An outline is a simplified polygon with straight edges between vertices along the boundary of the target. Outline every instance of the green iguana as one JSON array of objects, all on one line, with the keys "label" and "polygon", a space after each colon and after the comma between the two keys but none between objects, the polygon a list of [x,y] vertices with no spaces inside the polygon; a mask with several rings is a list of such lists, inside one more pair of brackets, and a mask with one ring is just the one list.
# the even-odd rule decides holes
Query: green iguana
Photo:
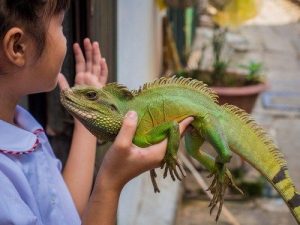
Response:
[{"label": "green iguana", "polygon": [[[130,109],[138,113],[138,125],[133,143],[140,147],[147,147],[168,138],[167,150],[162,165],[165,166],[164,177],[169,173],[173,179],[181,179],[182,169],[177,160],[177,152],[180,140],[179,128],[178,123],[187,117],[194,117],[191,131],[185,134],[186,151],[209,170],[214,178],[209,189],[213,193],[213,198],[210,203],[211,211],[220,203],[216,219],[217,221],[222,207],[224,194],[227,187],[231,185],[238,189],[235,185],[230,172],[225,165],[231,160],[231,151],[236,153],[260,172],[275,188],[287,204],[296,220],[300,225],[300,193],[296,191],[294,184],[289,175],[283,156],[264,131],[250,117],[247,113],[237,107],[225,104],[221,106],[217,104],[217,95],[202,82],[188,78],[167,78],[163,77],[151,83],[146,83],[137,90],[130,91],[124,86],[115,83],[111,83],[100,89],[87,86],[78,86],[61,92],[61,101],[63,105],[71,114],[77,118],[97,137],[102,140],[113,141],[121,127],[124,116]],[[218,155],[215,159],[199,149],[206,139],[215,149]],[[155,192],[159,192],[155,179],[156,175],[153,169],[150,173]]]}]

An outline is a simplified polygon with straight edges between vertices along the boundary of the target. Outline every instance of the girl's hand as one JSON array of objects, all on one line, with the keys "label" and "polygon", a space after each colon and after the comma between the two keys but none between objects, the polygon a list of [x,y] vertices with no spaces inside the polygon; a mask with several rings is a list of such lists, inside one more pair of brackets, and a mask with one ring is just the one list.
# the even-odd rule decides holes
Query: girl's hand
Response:
[{"label": "girl's hand", "polygon": [[89,85],[97,87],[102,87],[106,84],[108,75],[108,70],[105,58],[102,58],[98,42],[91,43],[90,39],[85,38],[83,43],[85,52],[85,59],[80,47],[78,43],[73,44],[73,49],[75,57],[76,65],[76,70],[75,85]]},{"label": "girl's hand", "polygon": [[[120,191],[127,182],[138,175],[148,170],[159,167],[165,155],[167,143],[167,139],[161,142],[143,149],[132,144],[132,140],[134,136],[137,124],[137,116],[135,112],[128,112],[125,118],[121,129],[113,144],[106,154],[101,167],[99,171],[96,183],[101,190]],[[182,134],[189,124],[192,122],[193,118],[189,117],[180,123],[180,133]]]},{"label": "girl's hand", "polygon": [[[94,167],[97,138],[91,134],[76,118],[74,124],[73,136],[68,158],[63,171],[63,176],[71,194],[77,209],[80,214],[82,214],[87,205],[89,199],[93,181]],[[90,39],[86,38],[83,43],[84,45],[85,58],[79,45],[76,42],[73,47],[75,58],[76,68],[75,85],[91,85],[100,88],[106,84],[108,72],[107,65],[105,59],[101,57],[99,46],[100,45],[96,42],[91,43]],[[64,75],[60,73],[58,76],[58,83],[61,90],[69,89],[69,85]],[[79,180],[82,181],[78,183]]]},{"label": "girl's hand", "polygon": [[[85,58],[82,51],[78,43],[73,44],[73,48],[75,59],[76,68],[75,85],[89,85],[101,88],[106,84],[108,75],[108,69],[105,58],[102,57],[101,54],[98,42],[91,42],[89,38],[85,38],[83,42],[84,48]],[[59,74],[58,78],[58,82],[61,90],[69,88],[69,86],[63,74]]]}]

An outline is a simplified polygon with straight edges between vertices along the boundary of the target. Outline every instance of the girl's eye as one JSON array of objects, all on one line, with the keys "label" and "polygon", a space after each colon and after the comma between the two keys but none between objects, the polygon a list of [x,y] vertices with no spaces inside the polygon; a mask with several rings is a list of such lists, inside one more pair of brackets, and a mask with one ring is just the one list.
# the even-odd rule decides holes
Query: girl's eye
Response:
[{"label": "girl's eye", "polygon": [[90,91],[85,94],[85,95],[88,100],[96,100],[97,98],[97,92],[93,91]]}]

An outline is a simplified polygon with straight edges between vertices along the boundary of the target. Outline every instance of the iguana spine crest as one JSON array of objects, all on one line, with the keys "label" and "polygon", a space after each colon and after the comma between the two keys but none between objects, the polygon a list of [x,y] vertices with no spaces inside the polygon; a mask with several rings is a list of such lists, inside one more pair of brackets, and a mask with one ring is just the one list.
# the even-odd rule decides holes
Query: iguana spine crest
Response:
[{"label": "iguana spine crest", "polygon": [[133,95],[137,95],[147,90],[161,86],[166,87],[169,85],[179,85],[183,88],[186,88],[194,90],[201,93],[206,96],[212,100],[216,103],[218,103],[218,97],[216,93],[210,88],[206,87],[208,86],[201,81],[200,81],[190,78],[178,77],[174,76],[169,78],[165,77],[161,77],[161,78],[154,80],[156,81],[146,83],[137,90],[132,91]]},{"label": "iguana spine crest", "polygon": [[261,126],[257,124],[253,118],[247,113],[243,110],[233,105],[230,105],[226,103],[227,104],[222,105],[222,108],[227,111],[232,113],[242,120],[242,122],[247,126],[263,141],[267,148],[275,157],[280,166],[286,168],[287,166],[286,162],[282,153],[274,143],[272,139],[271,138]]},{"label": "iguana spine crest", "polygon": [[112,93],[114,93],[120,95],[120,97],[125,97],[127,99],[132,99],[134,97],[132,92],[125,86],[121,84],[119,84],[115,82],[111,83],[110,83],[106,85],[103,89],[104,89]]}]

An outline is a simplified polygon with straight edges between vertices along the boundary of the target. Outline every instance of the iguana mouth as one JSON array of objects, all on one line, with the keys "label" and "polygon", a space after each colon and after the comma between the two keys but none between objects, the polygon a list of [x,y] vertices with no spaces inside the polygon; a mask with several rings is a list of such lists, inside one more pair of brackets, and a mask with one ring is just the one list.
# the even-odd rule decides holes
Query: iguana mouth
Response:
[{"label": "iguana mouth", "polygon": [[92,119],[96,117],[92,112],[87,110],[87,109],[84,105],[77,103],[79,102],[75,99],[77,98],[73,96],[73,92],[71,89],[61,90],[60,100],[62,104],[67,110],[69,113],[78,118],[87,119]]}]

